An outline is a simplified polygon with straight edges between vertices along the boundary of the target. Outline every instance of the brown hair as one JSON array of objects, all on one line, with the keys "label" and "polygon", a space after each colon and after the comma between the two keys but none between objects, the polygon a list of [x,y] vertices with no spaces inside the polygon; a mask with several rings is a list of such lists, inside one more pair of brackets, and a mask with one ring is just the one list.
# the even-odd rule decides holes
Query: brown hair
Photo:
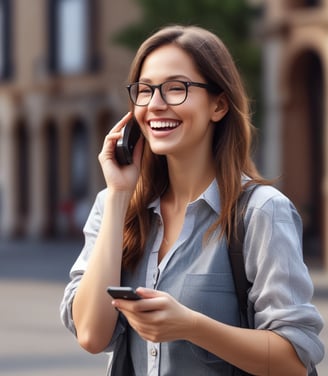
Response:
[{"label": "brown hair", "polygon": [[[240,77],[233,60],[229,52],[221,40],[214,34],[204,29],[193,26],[181,26],[177,25],[165,27],[147,39],[140,47],[131,66],[129,82],[138,82],[143,62],[150,53],[164,45],[173,44],[188,53],[193,60],[196,67],[207,83],[217,88],[218,92],[224,91],[229,104],[229,110],[225,117],[220,120],[220,125],[215,127],[213,139],[213,152],[216,169],[216,176],[220,190],[221,212],[217,220],[209,229],[208,234],[220,226],[221,230],[220,234],[221,238],[226,233],[229,238],[234,226],[232,222],[232,216],[235,204],[242,190],[241,175],[246,175],[251,179],[249,183],[265,183],[257,171],[251,158],[251,145],[253,128],[250,121],[250,115],[249,102]],[[151,214],[147,207],[151,201],[163,194],[168,184],[168,176],[166,158],[152,153],[147,143],[145,143],[141,172],[134,195],[131,201],[125,222],[124,241],[123,268],[134,268],[142,256],[151,223]]]}]

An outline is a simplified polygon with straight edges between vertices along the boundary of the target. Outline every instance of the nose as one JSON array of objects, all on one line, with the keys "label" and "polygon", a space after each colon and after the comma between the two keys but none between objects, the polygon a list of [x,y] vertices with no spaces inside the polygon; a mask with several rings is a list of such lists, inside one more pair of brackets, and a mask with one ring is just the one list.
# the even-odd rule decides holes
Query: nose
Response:
[{"label": "nose", "polygon": [[167,106],[167,105],[163,98],[159,89],[160,88],[156,88],[154,91],[154,93],[148,105],[148,109],[166,108]]}]

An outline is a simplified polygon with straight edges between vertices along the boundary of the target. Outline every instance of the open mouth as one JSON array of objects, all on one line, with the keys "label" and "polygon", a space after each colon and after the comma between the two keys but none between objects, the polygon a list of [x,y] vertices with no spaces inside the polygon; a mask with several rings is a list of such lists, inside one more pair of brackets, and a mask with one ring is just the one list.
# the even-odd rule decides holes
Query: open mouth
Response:
[{"label": "open mouth", "polygon": [[174,129],[178,127],[181,123],[182,122],[176,121],[150,121],[150,125],[151,129],[158,131],[165,131]]}]

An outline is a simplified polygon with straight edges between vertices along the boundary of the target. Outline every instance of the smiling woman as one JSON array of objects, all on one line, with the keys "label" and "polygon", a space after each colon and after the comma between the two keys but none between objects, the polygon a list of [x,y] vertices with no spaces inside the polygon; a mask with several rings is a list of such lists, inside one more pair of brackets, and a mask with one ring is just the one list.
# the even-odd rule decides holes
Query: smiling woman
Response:
[{"label": "smiling woman", "polygon": [[[302,226],[299,215],[291,201],[260,176],[251,158],[252,129],[248,101],[239,74],[229,52],[220,39],[209,31],[196,27],[170,26],[157,32],[141,45],[131,66],[128,89],[131,101],[131,111],[116,124],[105,138],[99,159],[107,186],[98,196],[84,228],[85,246],[71,270],[71,281],[66,288],[61,307],[62,321],[76,335],[81,346],[93,353],[104,351],[111,353],[107,375],[216,375],[307,375],[323,357],[323,347],[318,337],[323,321],[311,302],[313,289],[311,280],[302,258]],[[243,252],[247,277],[252,286],[248,293],[249,315],[255,327],[243,329],[239,314],[238,301],[228,254],[228,243],[237,227],[233,218],[240,193],[257,185],[245,212],[245,238]],[[123,166],[116,162],[115,149],[122,136],[122,129],[133,117],[143,135],[138,141],[134,150],[132,163]],[[130,286],[141,299],[133,300],[115,298],[112,302],[107,293],[107,286]]]}]

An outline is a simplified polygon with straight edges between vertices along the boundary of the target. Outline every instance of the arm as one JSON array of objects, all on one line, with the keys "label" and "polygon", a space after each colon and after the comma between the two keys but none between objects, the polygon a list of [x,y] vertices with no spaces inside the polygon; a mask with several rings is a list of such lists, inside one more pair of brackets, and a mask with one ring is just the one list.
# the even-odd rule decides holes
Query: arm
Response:
[{"label": "arm", "polygon": [[110,341],[117,321],[117,313],[111,305],[111,300],[107,294],[106,289],[107,285],[120,285],[122,256],[124,223],[127,209],[139,175],[140,161],[142,148],[142,144],[140,140],[135,150],[135,163],[131,165],[122,167],[117,164],[114,157],[116,141],[121,136],[120,131],[132,115],[128,114],[114,127],[106,137],[99,158],[107,186],[107,194],[105,198],[102,218],[98,234],[85,272],[76,291],[72,307],[72,314],[78,340],[81,346],[90,352],[95,353],[103,351]]},{"label": "arm", "polygon": [[306,368],[298,357],[293,347],[287,340],[271,331],[264,330],[246,329],[225,325],[196,312],[193,312],[193,324],[191,330],[188,330],[186,339],[216,355],[230,363],[245,371],[255,375],[285,376],[298,376],[307,374]]},{"label": "arm", "polygon": [[228,362],[254,375],[287,376],[294,376],[306,375],[306,369],[289,342],[273,332],[265,330],[245,329],[223,324],[200,313],[193,311],[179,303],[167,293],[141,288],[136,291],[145,299],[136,302],[117,300],[113,301],[113,305],[122,311],[129,321],[130,325],[145,339],[154,342],[165,342],[175,340],[186,340],[214,354]]},{"label": "arm", "polygon": [[86,270],[77,289],[73,302],[72,313],[78,340],[81,346],[90,352],[95,353],[102,351],[108,344],[112,336],[115,326],[117,318],[117,312],[111,307],[111,299],[107,296],[106,287],[109,285],[120,285],[122,253],[122,239],[124,220],[127,204],[129,198],[126,194],[109,191],[106,198],[103,217],[99,233]]}]

